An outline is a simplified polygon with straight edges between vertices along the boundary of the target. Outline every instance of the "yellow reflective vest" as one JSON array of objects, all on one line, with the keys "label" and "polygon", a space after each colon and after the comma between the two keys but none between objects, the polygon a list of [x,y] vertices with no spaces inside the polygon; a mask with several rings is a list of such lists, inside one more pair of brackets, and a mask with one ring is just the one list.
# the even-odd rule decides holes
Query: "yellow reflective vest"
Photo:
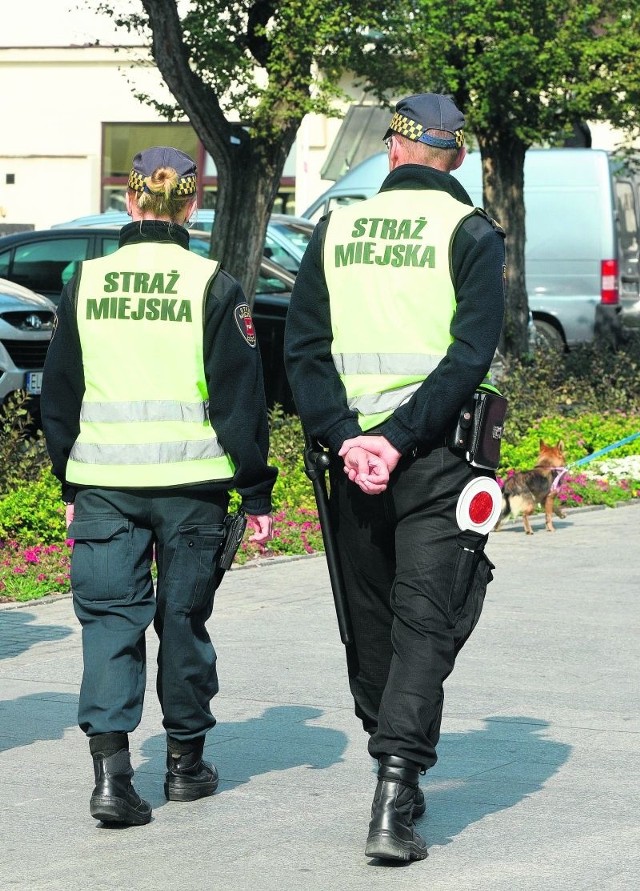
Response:
[{"label": "yellow reflective vest", "polygon": [[479,211],[436,189],[380,192],[364,203],[356,203],[332,213],[326,229],[323,264],[329,295],[333,339],[332,357],[346,390],[349,407],[358,412],[361,429],[367,430],[381,423],[410,398],[445,355],[452,340],[450,328],[456,306],[451,270],[451,244],[455,233],[464,220]]},{"label": "yellow reflective vest", "polygon": [[80,432],[70,452],[66,473],[68,483],[119,488],[168,487],[233,478],[234,466],[211,426],[208,415],[208,395],[203,358],[203,327],[205,295],[218,270],[218,262],[199,257],[176,244],[151,242],[124,246],[109,256],[84,262],[80,268],[76,299],[78,328],[82,352],[85,386],[80,415]]}]

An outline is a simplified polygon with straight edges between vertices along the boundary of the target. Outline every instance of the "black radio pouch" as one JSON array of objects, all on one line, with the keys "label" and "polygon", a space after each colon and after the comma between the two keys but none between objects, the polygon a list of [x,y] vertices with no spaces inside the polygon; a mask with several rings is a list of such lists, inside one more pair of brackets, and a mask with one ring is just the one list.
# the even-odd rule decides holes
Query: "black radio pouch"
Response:
[{"label": "black radio pouch", "polygon": [[243,512],[239,511],[238,512],[226,515],[223,522],[225,530],[225,537],[220,556],[218,560],[218,568],[225,571],[230,568],[236,553],[242,541],[247,522],[247,518]]},{"label": "black radio pouch", "polygon": [[499,464],[501,444],[508,402],[503,396],[479,389],[460,411],[456,425],[447,438],[447,447],[463,452],[466,459],[472,466],[484,469],[496,470]]}]

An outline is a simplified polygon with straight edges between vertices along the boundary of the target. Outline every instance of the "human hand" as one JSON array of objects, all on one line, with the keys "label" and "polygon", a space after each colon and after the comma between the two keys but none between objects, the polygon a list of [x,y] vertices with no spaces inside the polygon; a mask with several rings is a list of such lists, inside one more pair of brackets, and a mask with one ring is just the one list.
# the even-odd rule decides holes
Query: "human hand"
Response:
[{"label": "human hand", "polygon": [[384,460],[373,453],[360,446],[354,446],[346,451],[343,456],[345,472],[351,481],[358,485],[365,494],[379,494],[386,490],[389,478],[389,471]]},{"label": "human hand", "polygon": [[66,529],[68,529],[70,525],[74,518],[74,504],[65,504],[65,517]]},{"label": "human hand", "polygon": [[389,442],[384,436],[368,435],[362,435],[345,441],[338,454],[342,457],[352,448],[357,447],[363,448],[368,452],[381,458],[385,463],[388,469],[389,474],[392,473],[401,457],[401,453],[393,446]]},{"label": "human hand", "polygon": [[262,544],[272,539],[272,534],[273,518],[271,514],[263,515],[257,515],[247,514],[247,525],[254,533],[249,537],[249,541],[259,544]]}]

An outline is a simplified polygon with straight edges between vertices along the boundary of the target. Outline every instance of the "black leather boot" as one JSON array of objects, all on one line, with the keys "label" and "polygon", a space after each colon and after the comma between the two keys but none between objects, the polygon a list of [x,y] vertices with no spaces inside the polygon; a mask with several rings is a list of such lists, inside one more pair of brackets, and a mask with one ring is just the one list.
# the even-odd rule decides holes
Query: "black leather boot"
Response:
[{"label": "black leather boot", "polygon": [[378,775],[378,782],[372,806],[371,819],[365,852],[366,856],[384,859],[404,861],[419,860],[426,858],[428,853],[426,844],[413,825],[415,801],[418,788],[420,769],[416,763],[394,756],[383,756],[380,760]]},{"label": "black leather boot", "polygon": [[195,749],[186,752],[172,751],[170,744],[167,753],[167,770],[164,787],[165,795],[169,801],[193,801],[203,797],[213,795],[217,788],[219,780],[215,766],[204,761],[202,757],[204,744],[203,740]]},{"label": "black leather boot", "polygon": [[[414,821],[418,819],[424,815],[426,811],[426,802],[423,790],[418,786],[415,792],[413,807],[412,812],[412,817]],[[375,728],[369,731],[372,735],[375,731]],[[378,766],[381,764],[378,760]]]},{"label": "black leather boot", "polygon": [[116,753],[106,756],[100,752],[92,753],[96,784],[90,800],[90,812],[92,817],[105,823],[115,823],[131,825],[144,825],[150,821],[152,812],[149,804],[138,795],[131,782],[134,772],[132,768],[128,749],[122,749]]},{"label": "black leather boot", "polygon": [[412,813],[412,817],[414,821],[423,816],[426,811],[426,802],[424,792],[419,786],[415,793]]}]

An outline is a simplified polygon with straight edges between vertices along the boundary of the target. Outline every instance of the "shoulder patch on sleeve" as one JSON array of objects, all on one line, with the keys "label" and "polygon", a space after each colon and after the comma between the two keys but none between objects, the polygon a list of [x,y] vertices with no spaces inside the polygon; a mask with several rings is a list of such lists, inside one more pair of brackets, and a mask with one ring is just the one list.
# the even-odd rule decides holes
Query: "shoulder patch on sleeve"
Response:
[{"label": "shoulder patch on sleeve", "polygon": [[495,231],[497,231],[500,235],[505,236],[505,231],[496,220],[489,216],[489,214],[482,208],[478,208],[479,214],[487,220]]},{"label": "shoulder patch on sleeve", "polygon": [[498,223],[494,220],[481,208],[476,208],[474,212],[463,221],[461,228],[470,236],[477,241],[487,234],[492,230],[503,238],[505,237],[505,233]]},{"label": "shoulder patch on sleeve", "polygon": [[251,348],[256,348],[257,339],[249,305],[245,303],[235,306],[234,313],[234,317],[239,330],[242,336]]}]

